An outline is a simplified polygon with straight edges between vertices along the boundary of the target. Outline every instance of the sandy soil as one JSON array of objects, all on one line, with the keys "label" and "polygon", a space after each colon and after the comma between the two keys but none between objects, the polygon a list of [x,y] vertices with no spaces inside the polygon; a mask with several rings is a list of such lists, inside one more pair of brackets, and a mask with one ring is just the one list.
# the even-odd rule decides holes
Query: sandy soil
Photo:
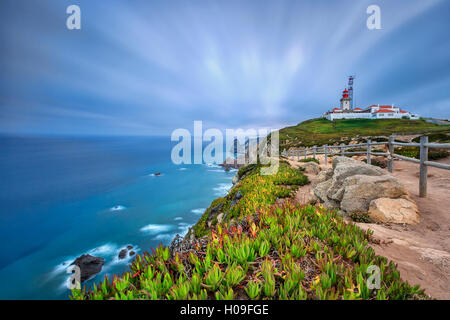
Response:
[{"label": "sandy soil", "polygon": [[[389,225],[356,223],[360,228],[365,229],[369,228],[374,231],[374,237],[379,240],[379,244],[371,244],[378,255],[384,256],[397,263],[402,278],[413,285],[419,284],[431,297],[438,299],[450,299],[450,171],[436,168],[428,167],[428,193],[426,198],[420,198],[418,194],[419,182],[419,165],[400,160],[394,162],[394,170],[393,175],[399,179],[407,188],[411,197],[417,204],[421,214],[421,222],[417,225]],[[310,199],[311,185],[300,187],[295,198],[300,203],[305,203]],[[289,161],[293,167],[298,167],[298,163],[292,157]],[[330,167],[329,163],[325,165],[322,157],[321,162],[321,168]],[[450,164],[450,157],[439,161],[440,162]],[[314,179],[314,175],[309,175],[310,180]]]}]

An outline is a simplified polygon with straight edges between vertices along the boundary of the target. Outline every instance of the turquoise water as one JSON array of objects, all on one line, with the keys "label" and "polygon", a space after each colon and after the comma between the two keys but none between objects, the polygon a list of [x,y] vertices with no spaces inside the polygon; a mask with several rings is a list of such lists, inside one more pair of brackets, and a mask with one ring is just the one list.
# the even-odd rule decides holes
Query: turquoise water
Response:
[{"label": "turquoise water", "polygon": [[[0,171],[2,178],[0,185],[2,207],[0,228],[2,247],[0,254],[0,299],[66,299],[68,295],[66,266],[84,252],[106,259],[101,273],[83,284],[89,285],[93,282],[99,282],[104,276],[126,271],[129,260],[118,260],[118,252],[127,245],[134,245],[134,250],[140,253],[160,244],[169,244],[177,233],[184,234],[191,225],[195,223],[213,199],[225,195],[231,185],[231,180],[235,172],[226,172],[215,165],[173,165],[170,160],[171,143],[169,138],[28,138],[2,137],[0,141],[2,152],[0,159]],[[162,176],[153,176],[154,172],[161,172]]]}]

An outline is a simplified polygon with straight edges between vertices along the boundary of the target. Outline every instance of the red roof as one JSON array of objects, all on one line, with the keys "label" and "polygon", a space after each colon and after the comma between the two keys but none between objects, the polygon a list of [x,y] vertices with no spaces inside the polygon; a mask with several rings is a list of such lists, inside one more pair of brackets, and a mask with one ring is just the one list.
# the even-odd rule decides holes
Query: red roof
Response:
[{"label": "red roof", "polygon": [[400,113],[409,113],[407,111],[401,110],[400,109]]},{"label": "red roof", "polygon": [[353,110],[362,110],[362,109],[358,107]]},{"label": "red roof", "polygon": [[342,110],[338,108],[337,108],[333,108],[333,111]]},{"label": "red roof", "polygon": [[386,109],[386,108],[390,109],[393,107],[391,106],[385,105],[383,106],[379,106],[379,108],[381,108]]},{"label": "red roof", "polygon": [[347,93],[348,93],[348,90],[346,89],[342,92]]}]

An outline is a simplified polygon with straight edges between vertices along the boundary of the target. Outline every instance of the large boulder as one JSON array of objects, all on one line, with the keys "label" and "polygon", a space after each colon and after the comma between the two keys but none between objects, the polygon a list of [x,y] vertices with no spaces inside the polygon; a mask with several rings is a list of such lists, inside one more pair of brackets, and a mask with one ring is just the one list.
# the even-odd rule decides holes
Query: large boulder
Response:
[{"label": "large boulder", "polygon": [[316,175],[320,172],[321,168],[320,167],[317,163],[313,162],[307,162],[303,163],[299,163],[299,166],[305,169],[305,173],[315,174]]},{"label": "large boulder", "polygon": [[327,180],[325,181],[320,183],[315,186],[314,190],[313,190],[316,197],[322,202],[328,200],[327,193],[331,185],[331,180]]},{"label": "large boulder", "polygon": [[415,224],[419,223],[420,219],[419,211],[417,205],[413,202],[402,198],[398,199],[382,198],[378,198],[370,202],[368,213],[371,218],[376,222],[389,223],[396,223]]},{"label": "large boulder", "polygon": [[319,174],[311,181],[311,185],[314,187],[321,183],[326,181],[330,179],[333,175],[333,170],[332,168],[328,168],[319,172]]},{"label": "large boulder", "polygon": [[369,165],[353,159],[345,157],[338,157],[333,160],[333,175],[331,179],[332,182],[327,194],[330,199],[337,201],[341,201],[344,194],[344,190],[343,186],[344,180],[349,177],[358,175],[373,176],[381,176],[386,174],[386,172],[379,168],[374,166]]},{"label": "large boulder", "polygon": [[95,257],[88,254],[83,254],[83,255],[75,259],[75,261],[71,263],[71,265],[75,265],[79,267],[80,269],[81,274],[80,281],[83,282],[89,279],[101,271],[102,267],[104,264],[104,259],[100,257]]},{"label": "large boulder", "polygon": [[[388,175],[379,176],[359,175],[355,175],[345,179],[342,185],[342,199],[340,203],[341,209],[349,213],[354,212],[367,212],[371,201],[380,198],[388,198],[393,199],[409,195],[406,189],[395,177]],[[329,197],[330,192],[328,192]]]}]

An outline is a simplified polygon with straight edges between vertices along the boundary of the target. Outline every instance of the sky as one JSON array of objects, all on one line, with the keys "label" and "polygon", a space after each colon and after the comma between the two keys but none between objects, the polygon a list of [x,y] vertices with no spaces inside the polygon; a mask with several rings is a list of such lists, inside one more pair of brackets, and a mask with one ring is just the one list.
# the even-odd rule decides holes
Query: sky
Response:
[{"label": "sky", "polygon": [[[442,0],[229,0],[68,0],[0,0],[0,133],[42,135],[168,135],[177,128],[193,129],[193,120],[202,120],[205,128],[279,128],[319,116],[332,107],[339,106],[339,98],[350,74],[356,75],[354,87],[355,105],[362,107],[374,104],[392,104],[425,117],[450,119],[450,1]],[[81,30],[69,30],[66,26],[66,8],[74,3],[81,8]],[[381,10],[381,30],[369,30],[366,25],[368,5],[377,4]]]}]

